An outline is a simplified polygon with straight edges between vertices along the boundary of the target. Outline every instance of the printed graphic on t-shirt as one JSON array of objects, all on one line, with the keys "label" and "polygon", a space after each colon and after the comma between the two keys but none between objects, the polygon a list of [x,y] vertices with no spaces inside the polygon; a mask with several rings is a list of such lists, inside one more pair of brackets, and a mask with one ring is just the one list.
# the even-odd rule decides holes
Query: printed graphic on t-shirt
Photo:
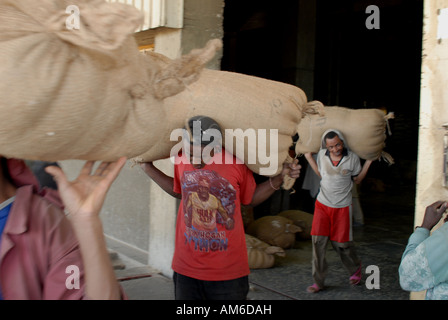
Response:
[{"label": "printed graphic on t-shirt", "polygon": [[232,185],[225,179],[213,171],[205,170],[185,171],[181,181],[183,199],[184,221],[186,226],[185,233],[185,244],[194,244],[194,249],[207,252],[211,251],[226,250],[228,245],[228,237],[226,233],[234,228],[234,214],[235,208],[236,192]]}]

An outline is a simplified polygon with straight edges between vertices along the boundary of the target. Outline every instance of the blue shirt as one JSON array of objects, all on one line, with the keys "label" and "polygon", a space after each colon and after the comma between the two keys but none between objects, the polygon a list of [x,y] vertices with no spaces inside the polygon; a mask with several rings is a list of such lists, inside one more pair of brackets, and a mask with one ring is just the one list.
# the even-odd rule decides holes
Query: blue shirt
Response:
[{"label": "blue shirt", "polygon": [[[4,228],[6,224],[7,219],[14,200],[14,197],[13,197],[9,199],[0,204],[0,239],[1,241],[1,236],[3,232]],[[0,300],[3,300],[3,297],[1,293],[1,287],[0,289]],[[1,242],[0,240],[0,244],[1,246]]]},{"label": "blue shirt", "polygon": [[400,284],[404,290],[416,292],[426,290],[426,300],[448,300],[448,223],[445,223],[430,235],[430,231],[424,228],[417,228],[409,239],[408,244],[402,257],[402,260],[399,268]]},{"label": "blue shirt", "polygon": [[0,236],[3,232],[3,230],[6,224],[7,218],[9,214],[11,206],[12,206],[13,198],[12,198],[2,203],[4,204],[0,204]]}]

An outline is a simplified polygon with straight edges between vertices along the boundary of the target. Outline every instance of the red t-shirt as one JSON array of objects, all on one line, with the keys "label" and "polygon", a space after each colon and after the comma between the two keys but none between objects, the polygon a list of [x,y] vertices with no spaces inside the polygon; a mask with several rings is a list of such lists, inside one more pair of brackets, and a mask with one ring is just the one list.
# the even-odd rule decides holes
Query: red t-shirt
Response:
[{"label": "red t-shirt", "polygon": [[238,162],[235,157],[224,151],[215,155],[210,163],[201,169],[195,169],[184,156],[177,158],[174,170],[174,191],[182,194],[182,200],[178,212],[176,228],[175,250],[172,265],[173,270],[180,274],[201,280],[214,281],[230,280],[245,276],[250,273],[249,268],[244,229],[241,214],[241,204],[249,204],[252,200],[256,184],[252,173],[245,164]]}]

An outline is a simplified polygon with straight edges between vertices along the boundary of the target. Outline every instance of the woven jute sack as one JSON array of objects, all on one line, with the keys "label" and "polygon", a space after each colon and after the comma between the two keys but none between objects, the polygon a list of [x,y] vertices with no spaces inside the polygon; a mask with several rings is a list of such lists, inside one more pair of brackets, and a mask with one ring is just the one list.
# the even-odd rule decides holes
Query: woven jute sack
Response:
[{"label": "woven jute sack", "polygon": [[269,268],[273,267],[275,263],[276,257],[285,257],[286,255],[285,251],[281,248],[276,246],[272,246],[250,235],[246,234],[246,246],[248,255],[249,269],[258,269]]},{"label": "woven jute sack", "polygon": [[220,126],[223,132],[224,147],[247,165],[253,172],[266,176],[272,176],[281,172],[282,164],[288,156],[288,151],[293,142],[292,138],[304,114],[318,113],[319,109],[305,107],[307,102],[305,93],[299,88],[295,86],[262,78],[231,72],[204,69],[198,80],[194,82],[185,90],[164,100],[164,109],[168,119],[165,125],[165,129],[159,133],[160,140],[145,153],[138,157],[136,161],[151,161],[168,155],[173,146],[178,144],[180,140],[170,141],[172,130],[184,128],[186,120],[193,116],[201,115],[213,118]]},{"label": "woven jute sack", "polygon": [[287,210],[279,213],[278,212],[278,216],[281,216],[291,220],[294,224],[302,229],[302,230],[296,233],[296,240],[311,240],[311,234],[312,223],[314,215],[304,211],[300,210]]},{"label": "woven jute sack", "polygon": [[256,220],[248,226],[246,233],[259,239],[273,246],[277,246],[285,249],[290,248],[294,245],[295,241],[295,234],[303,229],[295,225],[294,225],[293,221],[287,218],[280,216],[265,216]]},{"label": "woven jute sack", "polygon": [[[337,129],[343,134],[350,149],[362,159],[371,160],[383,159],[393,164],[393,158],[383,150],[385,146],[387,121],[393,117],[393,114],[385,114],[382,110],[376,109],[353,109],[335,106],[324,106],[322,114],[316,115],[306,115],[298,125],[297,130],[299,137],[295,149],[297,154],[304,154],[308,152],[317,153],[321,146],[321,141],[323,133],[328,129]],[[313,101],[308,104],[322,105],[319,101]]]},{"label": "woven jute sack", "polygon": [[[166,120],[162,102],[167,94],[177,94],[198,77],[206,62],[211,59],[221,45],[220,41],[213,41],[202,50],[197,50],[166,65],[157,58],[140,54],[133,34],[142,21],[142,14],[134,6],[117,3],[109,3],[102,0],[42,0],[38,1],[12,0],[1,0],[0,5],[0,111],[2,115],[0,119],[0,154],[9,157],[48,161],[70,159],[101,160],[114,160],[122,155],[131,158],[143,153],[158,140],[157,127]],[[66,24],[69,16],[65,9],[75,5],[80,14],[79,29],[69,29]]]}]

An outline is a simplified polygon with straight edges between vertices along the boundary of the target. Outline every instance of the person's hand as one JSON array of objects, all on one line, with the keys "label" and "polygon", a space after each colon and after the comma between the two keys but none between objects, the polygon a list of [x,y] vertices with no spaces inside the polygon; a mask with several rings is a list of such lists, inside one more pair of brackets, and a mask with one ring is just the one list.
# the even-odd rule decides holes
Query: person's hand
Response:
[{"label": "person's hand", "polygon": [[126,157],[122,157],[114,162],[102,162],[92,174],[92,169],[94,165],[94,161],[87,161],[83,167],[78,177],[73,181],[68,181],[66,176],[61,168],[54,166],[45,167],[46,172],[52,175],[58,186],[59,193],[64,204],[66,210],[70,214],[69,218],[74,219],[85,217],[91,217],[98,216],[102,207],[108,191],[113,182],[120,172],[126,161]]},{"label": "person's hand", "polygon": [[270,178],[271,187],[277,190],[282,186],[286,191],[292,188],[294,184],[296,179],[300,176],[300,171],[301,167],[298,163],[298,159],[293,159],[293,162],[286,161],[283,163],[283,167],[280,175],[276,176],[277,177]]},{"label": "person's hand", "polygon": [[294,159],[292,163],[284,162],[283,164],[283,168],[281,174],[281,176],[282,178],[287,175],[292,178],[295,179],[299,178],[301,169],[301,165],[299,165],[298,160],[299,159]]},{"label": "person's hand", "polygon": [[440,220],[442,217],[448,206],[448,203],[445,201],[437,201],[432,204],[426,208],[425,213],[425,215],[421,227],[431,230]]}]

